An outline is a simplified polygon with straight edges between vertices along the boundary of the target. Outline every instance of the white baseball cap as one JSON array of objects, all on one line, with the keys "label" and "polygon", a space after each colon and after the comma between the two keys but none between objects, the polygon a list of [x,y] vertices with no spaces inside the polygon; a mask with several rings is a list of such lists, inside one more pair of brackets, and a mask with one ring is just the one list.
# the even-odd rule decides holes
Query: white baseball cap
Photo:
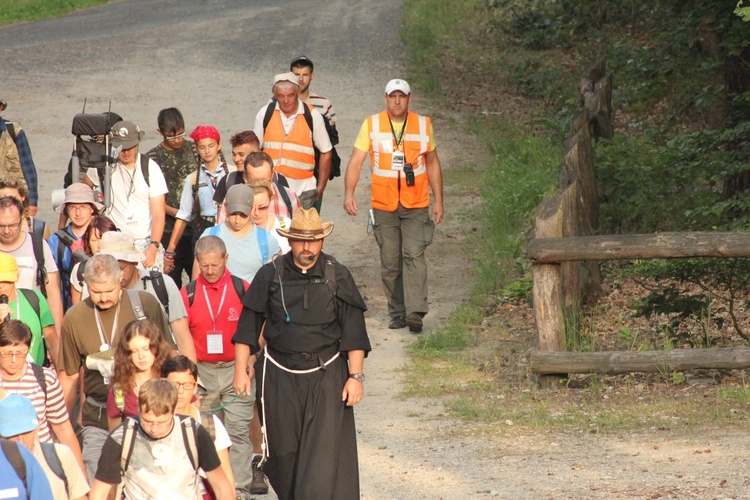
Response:
[{"label": "white baseball cap", "polygon": [[411,94],[410,93],[410,87],[408,83],[404,80],[400,79],[394,79],[389,81],[385,88],[385,94],[388,95],[392,94],[395,91],[400,91],[407,95]]}]

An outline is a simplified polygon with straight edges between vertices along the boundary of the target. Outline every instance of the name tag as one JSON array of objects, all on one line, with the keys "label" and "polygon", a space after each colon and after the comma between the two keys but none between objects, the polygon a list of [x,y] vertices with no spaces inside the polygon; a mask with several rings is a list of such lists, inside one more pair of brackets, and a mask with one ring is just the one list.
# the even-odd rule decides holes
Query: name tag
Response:
[{"label": "name tag", "polygon": [[0,499],[13,499],[20,498],[20,493],[18,488],[6,488],[8,489],[4,489],[0,490]]},{"label": "name tag", "polygon": [[223,336],[221,331],[212,331],[207,333],[207,354],[223,354]]},{"label": "name tag", "polygon": [[405,158],[403,152],[399,151],[395,151],[392,156],[392,162],[391,169],[398,171],[403,171],[404,166],[405,162]]}]

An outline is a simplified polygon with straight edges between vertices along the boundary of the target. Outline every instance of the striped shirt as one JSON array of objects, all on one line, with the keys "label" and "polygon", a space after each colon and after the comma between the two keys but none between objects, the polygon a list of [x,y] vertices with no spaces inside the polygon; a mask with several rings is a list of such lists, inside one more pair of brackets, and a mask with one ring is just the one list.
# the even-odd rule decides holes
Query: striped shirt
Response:
[{"label": "striped shirt", "polygon": [[0,386],[8,392],[20,394],[29,398],[36,410],[39,421],[38,434],[41,442],[52,442],[49,424],[61,424],[69,420],[68,413],[65,404],[61,385],[54,371],[49,368],[44,368],[47,390],[46,398],[38,381],[28,361],[25,366],[25,371],[20,379],[11,381],[0,378]]},{"label": "striped shirt", "polygon": [[318,110],[329,122],[333,126],[335,126],[336,115],[331,102],[325,97],[310,92],[308,97],[305,102],[312,106],[313,108]]}]

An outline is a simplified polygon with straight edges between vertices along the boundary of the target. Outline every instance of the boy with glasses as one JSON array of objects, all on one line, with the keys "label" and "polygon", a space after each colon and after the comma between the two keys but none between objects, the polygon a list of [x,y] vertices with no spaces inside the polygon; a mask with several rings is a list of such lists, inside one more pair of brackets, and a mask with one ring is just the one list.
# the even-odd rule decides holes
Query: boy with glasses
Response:
[{"label": "boy with glasses", "polygon": [[101,457],[89,498],[93,500],[108,498],[114,485],[122,484],[122,498],[169,498],[202,499],[199,469],[203,470],[217,499],[234,499],[234,493],[223,469],[208,431],[190,417],[182,418],[175,415],[178,395],[174,384],[164,379],[149,379],[141,388],[138,395],[140,414],[139,420],[129,418],[109,435],[103,447]]},{"label": "boy with glasses", "polygon": [[[192,141],[186,138],[185,122],[182,114],[176,107],[161,109],[157,118],[158,124],[157,132],[164,138],[161,143],[147,152],[148,156],[161,167],[169,191],[166,196],[166,217],[164,233],[162,239],[162,245],[167,248],[171,239],[179,209],[182,184],[185,178],[199,167],[200,161]],[[190,273],[193,260],[193,227],[188,226],[177,243],[170,264],[174,268],[168,273],[179,289],[182,285],[182,271]]]}]

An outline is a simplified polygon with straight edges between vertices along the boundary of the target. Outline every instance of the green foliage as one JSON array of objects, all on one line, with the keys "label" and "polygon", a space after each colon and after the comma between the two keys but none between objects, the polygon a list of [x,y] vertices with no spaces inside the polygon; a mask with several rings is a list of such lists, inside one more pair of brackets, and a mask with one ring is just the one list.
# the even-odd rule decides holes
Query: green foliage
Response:
[{"label": "green foliage", "polygon": [[735,9],[734,12],[737,16],[741,17],[744,22],[750,22],[750,6],[743,6],[745,0],[739,0]]},{"label": "green foliage", "polygon": [[0,0],[0,25],[19,22],[39,20],[63,14],[69,12],[82,9],[107,2],[108,0]]}]

